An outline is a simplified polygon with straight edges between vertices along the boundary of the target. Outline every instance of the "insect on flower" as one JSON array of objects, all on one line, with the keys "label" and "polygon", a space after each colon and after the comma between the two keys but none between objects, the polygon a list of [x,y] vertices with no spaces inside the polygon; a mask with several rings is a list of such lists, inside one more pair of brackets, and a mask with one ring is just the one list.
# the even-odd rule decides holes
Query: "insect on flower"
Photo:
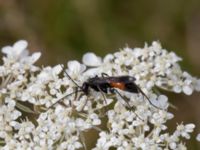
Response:
[{"label": "insect on flower", "polygon": [[[76,91],[69,94],[64,97],[66,97],[68,96],[82,91],[85,95],[88,95],[89,93],[89,88],[90,88],[98,92],[102,92],[101,93],[106,103],[106,99],[104,93],[106,94],[110,92],[110,93],[114,94],[118,94],[126,103],[129,108],[132,108],[129,104],[128,100],[123,97],[119,92],[117,89],[124,91],[126,91],[132,93],[140,93],[148,100],[151,105],[159,109],[162,109],[152,103],[145,93],[143,92],[139,86],[135,84],[135,80],[136,80],[134,77],[126,75],[122,76],[110,76],[105,73],[103,73],[102,72],[101,77],[97,76],[90,78],[81,85],[83,86],[79,86],[71,77],[67,72],[65,72],[69,79],[76,85],[78,89]],[[59,103],[60,99],[52,105],[51,104],[50,108],[54,106],[55,104]]]}]

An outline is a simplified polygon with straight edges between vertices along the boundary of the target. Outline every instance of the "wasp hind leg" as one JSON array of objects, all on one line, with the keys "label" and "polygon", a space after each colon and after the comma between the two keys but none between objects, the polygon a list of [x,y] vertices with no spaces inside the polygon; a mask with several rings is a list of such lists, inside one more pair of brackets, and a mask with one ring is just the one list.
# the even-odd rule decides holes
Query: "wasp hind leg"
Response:
[{"label": "wasp hind leg", "polygon": [[138,118],[142,121],[145,121],[135,112],[134,112],[133,108],[135,107],[130,106],[130,105],[127,99],[124,98],[120,93],[120,92],[115,89],[111,89],[109,90],[113,93],[117,93],[126,103],[128,107],[128,109],[130,109],[136,116]]},{"label": "wasp hind leg", "polygon": [[151,102],[151,101],[147,95],[143,92],[139,86],[136,86],[138,91],[139,91],[139,94],[140,92],[143,96],[144,97],[148,100],[149,104],[156,108],[160,110],[164,110],[158,106],[157,106]]},{"label": "wasp hind leg", "polygon": [[128,100],[123,97],[119,92],[120,91],[115,90],[117,89],[112,88],[111,87],[110,92],[114,94],[117,93],[126,103],[129,108],[132,108],[129,103]]}]

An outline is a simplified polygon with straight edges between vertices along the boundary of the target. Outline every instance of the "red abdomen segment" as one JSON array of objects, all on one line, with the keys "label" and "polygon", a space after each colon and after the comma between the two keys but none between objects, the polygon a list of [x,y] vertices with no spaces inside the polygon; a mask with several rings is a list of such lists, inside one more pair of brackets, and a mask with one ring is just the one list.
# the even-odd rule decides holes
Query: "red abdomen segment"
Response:
[{"label": "red abdomen segment", "polygon": [[125,84],[121,82],[112,82],[110,83],[111,87],[120,89],[121,90],[125,90]]}]

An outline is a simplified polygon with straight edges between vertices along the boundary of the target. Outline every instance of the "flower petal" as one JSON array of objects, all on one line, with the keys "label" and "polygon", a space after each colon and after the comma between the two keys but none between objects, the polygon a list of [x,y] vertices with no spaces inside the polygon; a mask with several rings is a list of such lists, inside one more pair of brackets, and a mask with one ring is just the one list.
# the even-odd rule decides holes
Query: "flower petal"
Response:
[{"label": "flower petal", "polygon": [[40,58],[41,54],[40,52],[37,52],[33,54],[32,55],[30,59],[32,64],[34,63]]},{"label": "flower petal", "polygon": [[196,140],[200,142],[200,133],[196,136]]},{"label": "flower petal", "polygon": [[82,64],[81,64],[77,61],[69,61],[67,65],[68,65],[68,69],[70,70],[68,70],[70,74],[72,73],[77,75],[78,74],[82,73],[86,68],[86,66]]},{"label": "flower petal", "polygon": [[12,47],[10,46],[6,46],[2,48],[2,53],[9,55],[13,54],[12,53]]},{"label": "flower petal", "polygon": [[19,40],[21,41],[17,41],[13,46],[13,49],[16,55],[18,56],[25,50],[28,45],[27,41],[23,40]]},{"label": "flower petal", "polygon": [[193,91],[193,89],[189,86],[184,86],[183,88],[183,92],[187,95],[191,95]]},{"label": "flower petal", "polygon": [[82,61],[86,66],[97,66],[101,65],[102,61],[102,59],[94,54],[95,53],[87,53],[83,56]]}]

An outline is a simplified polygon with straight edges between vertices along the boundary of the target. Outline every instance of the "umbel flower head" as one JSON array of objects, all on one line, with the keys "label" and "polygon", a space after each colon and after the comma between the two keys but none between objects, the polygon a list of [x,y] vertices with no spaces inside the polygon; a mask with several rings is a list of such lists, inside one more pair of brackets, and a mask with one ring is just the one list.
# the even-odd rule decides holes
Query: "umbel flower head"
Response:
[{"label": "umbel flower head", "polygon": [[[91,149],[96,150],[106,150],[113,148],[120,150],[125,150],[140,149],[144,150],[179,149],[186,149],[185,140],[190,139],[190,135],[193,131],[195,125],[191,123],[185,125],[181,123],[177,125],[176,129],[173,133],[169,133],[166,122],[174,117],[173,113],[168,112],[169,104],[167,96],[157,92],[160,89],[162,89],[177,93],[183,92],[187,95],[191,95],[195,90],[200,92],[200,80],[192,76],[185,71],[182,71],[178,62],[182,60],[173,52],[169,52],[161,47],[158,42],[153,42],[151,46],[145,45],[145,48],[136,48],[132,49],[127,47],[113,54],[109,54],[102,58],[98,57],[93,53],[88,53],[83,56],[83,63],[76,61],[69,61],[65,70],[61,65],[42,67],[36,66],[35,63],[40,57],[41,53],[37,52],[30,55],[27,48],[27,42],[22,40],[17,42],[12,46],[7,46],[2,48],[3,58],[3,63],[0,67],[0,76],[1,80],[0,91],[0,142],[1,149],[7,150],[12,149],[34,149],[38,150],[43,149],[65,149],[69,150],[82,149],[88,149],[88,144],[90,140],[85,138],[86,134],[95,129],[99,136]],[[99,92],[90,87],[87,95],[80,87],[91,78],[96,76],[101,77],[102,73],[116,77],[124,75],[136,78],[135,83],[141,90],[145,94],[139,93],[132,93],[117,89],[116,94]]]}]

